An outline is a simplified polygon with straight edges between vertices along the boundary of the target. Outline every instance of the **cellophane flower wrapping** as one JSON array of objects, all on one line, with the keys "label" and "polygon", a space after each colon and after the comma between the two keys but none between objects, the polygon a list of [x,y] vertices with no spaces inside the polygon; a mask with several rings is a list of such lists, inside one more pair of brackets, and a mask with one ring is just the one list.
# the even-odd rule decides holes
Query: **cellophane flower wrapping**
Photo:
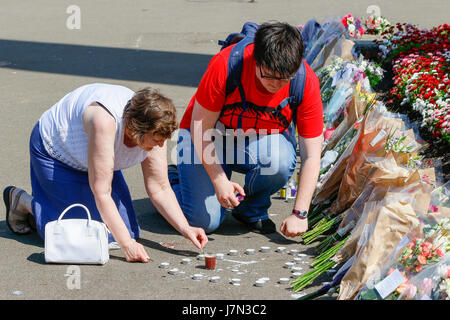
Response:
[{"label": "cellophane flower wrapping", "polygon": [[[325,58],[326,59],[325,55],[329,55],[331,49],[339,38],[345,33],[345,29],[339,21],[338,17],[332,17],[327,19],[322,23],[321,28],[317,33],[315,37],[311,40],[307,47],[304,51],[304,59],[310,66],[314,66],[317,68],[313,71],[318,71],[323,64],[324,63],[320,62],[315,66],[315,61],[317,59]],[[322,51],[325,47],[328,52],[324,53],[324,57],[321,56]]]},{"label": "cellophane flower wrapping", "polygon": [[367,109],[367,105],[374,104],[374,95],[371,95],[367,101],[364,94],[361,90],[361,82],[357,82],[355,89],[355,92],[351,99],[350,103],[346,107],[344,114],[345,116],[333,132],[329,138],[329,139],[324,141],[323,145],[322,156],[324,155],[326,151],[333,150],[337,143],[341,143],[340,141],[352,126],[356,130],[364,115],[364,111]]},{"label": "cellophane flower wrapping", "polygon": [[397,165],[393,157],[390,153],[385,160],[375,163],[376,171],[369,182],[366,186],[361,194],[346,212],[340,224],[338,229],[351,231],[351,236],[344,246],[337,253],[333,259],[339,264],[354,255],[356,248],[356,244],[360,237],[364,225],[367,224],[366,220],[370,220],[373,214],[375,214],[377,208],[376,204],[380,206],[388,191],[395,187],[395,192],[403,192],[407,193],[412,192],[418,187],[423,185],[420,174],[417,170],[406,169],[402,168]]},{"label": "cellophane flower wrapping", "polygon": [[[439,187],[431,191],[431,186],[425,183],[421,183],[420,189],[418,185],[403,191],[414,193],[417,195],[413,203],[419,223],[418,228],[412,228],[405,236],[380,269],[369,277],[365,285],[356,297],[359,299],[387,299],[391,300],[396,299],[400,296],[406,299],[412,299],[421,298],[424,293],[420,291],[417,283],[411,280],[430,266],[439,262],[447,256],[450,250],[450,213],[448,205],[448,195],[444,195],[445,188]],[[381,296],[376,285],[382,281],[389,281],[389,279],[383,280],[394,271],[399,271],[405,280],[400,283],[395,284],[385,296]],[[428,278],[427,286],[431,285],[431,280]],[[426,296],[430,296],[429,292]]]},{"label": "cellophane flower wrapping", "polygon": [[385,196],[389,188],[396,187],[403,187],[410,186],[421,181],[419,172],[415,170],[412,170],[400,167],[397,163],[392,153],[388,153],[387,157],[379,161],[374,162],[373,165],[375,171],[361,193],[346,212],[346,213],[338,228],[343,228],[351,223],[355,226],[362,214],[365,202],[370,201],[381,201]]},{"label": "cellophane flower wrapping", "polygon": [[376,274],[380,274],[387,260],[398,246],[405,235],[413,230],[417,230],[420,224],[416,213],[425,210],[429,203],[430,196],[427,204],[423,197],[423,190],[419,191],[415,192],[388,192],[378,207],[378,210],[372,210],[370,217],[374,220],[366,219],[357,243],[353,264],[352,265],[342,280],[338,300],[344,300],[353,299],[366,283],[370,279]]},{"label": "cellophane flower wrapping", "polygon": [[332,213],[340,213],[347,209],[355,201],[362,191],[375,170],[372,164],[377,158],[381,159],[387,156],[387,152],[385,146],[389,133],[399,133],[404,127],[404,123],[401,119],[393,118],[388,114],[385,113],[384,105],[380,104],[375,106],[368,111],[361,125],[361,132],[347,164],[346,168],[339,187],[338,197],[331,207]]},{"label": "cellophane flower wrapping", "polygon": [[[430,270],[434,270],[434,265],[443,263],[448,264],[449,252],[444,251],[449,243],[450,221],[448,217],[442,220],[438,223],[434,223],[435,219],[428,220],[425,215],[419,218],[422,222],[419,229],[413,229],[404,237],[382,270],[381,274],[374,274],[367,282],[365,286],[358,294],[358,299],[387,299],[391,300],[396,299],[432,299],[431,289],[439,283],[441,279],[433,279],[430,275]],[[376,284],[396,270],[402,274],[404,281],[400,284],[391,288],[392,292],[383,298],[378,294]],[[425,224],[426,221],[432,224]]]}]

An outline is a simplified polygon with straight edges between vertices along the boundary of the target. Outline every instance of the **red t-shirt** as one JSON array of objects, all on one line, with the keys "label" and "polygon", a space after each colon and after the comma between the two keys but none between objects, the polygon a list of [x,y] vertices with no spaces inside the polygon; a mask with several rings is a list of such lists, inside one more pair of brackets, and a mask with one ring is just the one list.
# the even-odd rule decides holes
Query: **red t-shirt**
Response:
[{"label": "red t-shirt", "polygon": [[[225,94],[229,54],[233,46],[229,46],[217,54],[212,58],[196,92],[192,98],[185,112],[179,127],[185,129],[190,128],[192,113],[195,100],[203,107],[214,112],[221,112],[219,119],[226,127],[237,129],[238,119],[243,110],[240,93],[237,87],[228,97]],[[242,114],[242,127],[244,131],[250,129],[260,130],[265,129],[269,133],[274,129],[282,131],[292,122],[293,112],[288,104],[278,115],[272,113],[282,101],[289,96],[289,83],[273,94],[261,92],[256,86],[255,61],[253,54],[254,44],[250,44],[245,48],[241,81],[244,90],[248,109]],[[318,77],[305,61],[306,81],[304,91],[303,100],[297,111],[297,128],[300,136],[306,138],[313,138],[321,135],[323,131],[323,110]]]}]

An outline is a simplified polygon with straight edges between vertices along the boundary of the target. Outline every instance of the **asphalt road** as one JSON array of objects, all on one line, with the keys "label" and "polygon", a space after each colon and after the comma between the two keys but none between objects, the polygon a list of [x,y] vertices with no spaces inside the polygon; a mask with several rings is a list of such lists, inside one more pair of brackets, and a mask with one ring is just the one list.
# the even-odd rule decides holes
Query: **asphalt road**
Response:
[{"label": "asphalt road", "polygon": [[[67,1],[2,1],[0,5],[0,123],[1,133],[0,186],[16,185],[30,191],[28,144],[31,129],[42,113],[68,92],[83,84],[100,82],[124,85],[134,90],[147,86],[157,87],[174,101],[180,119],[203,74],[210,59],[219,49],[217,42],[231,32],[239,31],[245,21],[261,23],[270,20],[286,21],[294,25],[303,24],[312,17],[320,21],[333,15],[340,16],[350,13],[359,17],[366,17],[368,5],[377,5],[382,15],[392,22],[410,22],[425,28],[448,22],[449,1],[324,1],[297,1],[181,0],[89,1],[85,0]],[[111,251],[111,259],[105,266],[80,266],[79,286],[70,283],[66,274],[71,272],[66,265],[46,265],[44,259],[44,244],[37,235],[15,236],[6,228],[4,208],[0,212],[0,299],[14,300],[23,299],[93,299],[204,300],[208,299],[267,300],[292,300],[293,293],[288,284],[277,284],[279,277],[290,277],[291,271],[282,267],[284,263],[294,259],[291,255],[273,252],[279,246],[299,250],[308,255],[302,267],[305,272],[309,270],[308,262],[314,254],[313,248],[302,245],[300,239],[286,239],[281,233],[265,236],[250,232],[229,216],[215,234],[210,234],[206,252],[226,253],[231,249],[239,249],[239,255],[219,262],[215,271],[206,270],[196,258],[198,250],[172,228],[154,209],[145,192],[139,167],[126,169],[125,173],[138,215],[142,233],[141,243],[145,246],[152,260],[148,264],[126,263],[120,251]],[[269,212],[278,227],[293,207],[275,196]],[[163,260],[185,272],[174,277],[158,267]],[[220,275],[220,283],[211,283],[204,279],[196,282],[189,277],[195,273],[202,273],[207,276]],[[272,251],[251,256],[243,254],[246,248],[258,249],[262,246],[270,246]],[[253,286],[255,279],[270,277],[263,288]],[[241,277],[241,286],[229,285],[229,278]],[[329,278],[323,277],[304,292],[311,291]],[[191,257],[194,263],[186,266],[179,264],[184,257]],[[242,183],[242,176],[236,175],[232,179]],[[79,11],[79,24],[74,20]],[[172,140],[169,145],[172,150],[175,144]]]}]

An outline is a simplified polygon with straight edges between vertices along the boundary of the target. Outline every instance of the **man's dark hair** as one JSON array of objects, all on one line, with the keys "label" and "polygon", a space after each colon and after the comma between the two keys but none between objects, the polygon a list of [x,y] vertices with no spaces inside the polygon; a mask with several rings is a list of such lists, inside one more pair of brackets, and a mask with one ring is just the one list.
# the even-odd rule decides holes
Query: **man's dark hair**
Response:
[{"label": "man's dark hair", "polygon": [[254,42],[254,55],[257,65],[274,72],[278,72],[281,77],[288,77],[294,74],[299,69],[304,49],[302,38],[300,32],[297,28],[282,22],[268,22],[261,25],[256,32]]}]

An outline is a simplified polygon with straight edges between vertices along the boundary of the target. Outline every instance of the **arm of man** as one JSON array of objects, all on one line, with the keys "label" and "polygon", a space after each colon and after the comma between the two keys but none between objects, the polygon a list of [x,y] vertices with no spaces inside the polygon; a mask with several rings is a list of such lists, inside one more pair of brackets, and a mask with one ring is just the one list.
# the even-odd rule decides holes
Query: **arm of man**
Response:
[{"label": "arm of man", "polygon": [[116,129],[114,118],[102,107],[96,103],[94,103],[87,107],[83,114],[83,125],[88,137],[88,170],[89,184],[94,196],[97,208],[102,218],[103,222],[107,225],[113,236],[125,254],[127,261],[137,261],[148,262],[149,258],[143,247],[132,239],[127,228],[120,215],[114,201],[111,196],[111,187],[114,169],[114,144]]},{"label": "arm of man", "polygon": [[[320,168],[320,163],[322,140],[322,135],[314,138],[305,138],[299,137],[299,144],[301,163],[299,178],[299,184],[297,190],[297,194],[294,206],[294,209],[299,210],[304,210],[308,211],[310,204],[318,179]],[[298,236],[307,231],[308,227],[308,219],[301,219],[292,213],[290,216],[283,221],[280,231],[287,237],[293,237]]]},{"label": "arm of man", "polygon": [[202,249],[208,241],[207,237],[203,229],[190,226],[182,211],[175,195],[170,185],[168,178],[168,170],[166,154],[167,154],[167,140],[162,147],[155,147],[150,151],[148,156],[141,164],[146,191],[150,199],[160,214],[179,232],[188,239],[192,241],[195,246]]},{"label": "arm of man", "polygon": [[238,206],[239,202],[235,194],[236,191],[245,197],[244,189],[238,184],[230,181],[226,175],[215,153],[212,156],[210,152],[205,152],[205,150],[214,150],[214,144],[209,137],[219,117],[220,112],[214,112],[205,108],[195,101],[191,122],[191,137],[197,154],[209,176],[214,186],[219,203],[226,208]]}]

